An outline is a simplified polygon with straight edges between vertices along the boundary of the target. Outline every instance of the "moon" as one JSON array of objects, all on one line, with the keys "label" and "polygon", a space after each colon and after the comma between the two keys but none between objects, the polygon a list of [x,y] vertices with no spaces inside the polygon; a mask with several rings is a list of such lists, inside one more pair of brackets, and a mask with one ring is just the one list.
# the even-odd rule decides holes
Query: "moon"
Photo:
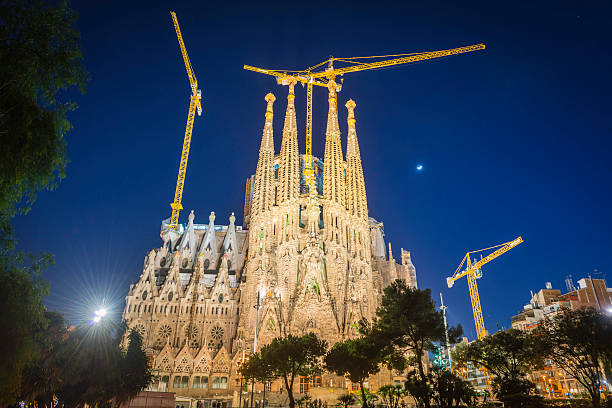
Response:
[{"label": "moon", "polygon": [[417,164],[416,169],[418,171],[422,171],[423,169],[423,165],[421,164]]}]

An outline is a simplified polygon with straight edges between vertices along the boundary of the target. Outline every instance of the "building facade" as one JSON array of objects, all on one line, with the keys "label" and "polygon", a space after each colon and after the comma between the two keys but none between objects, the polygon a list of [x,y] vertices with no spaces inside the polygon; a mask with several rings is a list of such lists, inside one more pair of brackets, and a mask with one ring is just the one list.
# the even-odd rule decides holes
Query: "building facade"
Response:
[{"label": "building facade", "polygon": [[[549,319],[567,310],[575,310],[585,307],[591,307],[603,313],[609,313],[612,309],[612,289],[608,288],[605,279],[593,279],[589,277],[578,280],[578,288],[574,287],[573,282],[568,282],[568,292],[564,294],[559,289],[553,289],[551,283],[547,282],[545,288],[532,295],[530,302],[516,315],[511,318],[511,327],[519,330],[530,331],[538,327],[544,319]],[[551,398],[556,397],[568,397],[585,392],[580,383],[551,362],[547,361],[543,369],[530,372],[530,380],[535,383],[538,390],[543,396]]]},{"label": "building facade", "polygon": [[[356,335],[357,322],[362,318],[372,319],[384,288],[397,278],[416,288],[416,272],[409,252],[401,248],[399,260],[394,259],[390,243],[385,243],[383,224],[369,216],[364,177],[356,129],[355,101],[346,102],[348,127],[346,157],[342,150],[335,82],[330,81],[325,149],[323,159],[307,157],[299,154],[295,106],[294,83],[289,81],[287,102],[280,152],[274,152],[273,109],[274,95],[268,94],[263,132],[255,174],[247,179],[244,208],[244,226],[237,226],[232,212],[227,225],[217,225],[215,213],[210,213],[207,224],[196,223],[194,211],[189,215],[187,224],[174,231],[163,222],[161,230],[162,246],[147,253],[140,278],[130,287],[123,316],[129,327],[141,332],[158,380],[154,387],[158,390],[170,390],[180,396],[206,400],[227,400],[242,384],[238,371],[240,363],[257,349],[279,336],[314,332],[331,344]],[[312,379],[301,379],[297,393],[313,385],[340,390],[352,386],[343,379],[331,375]],[[372,389],[394,380],[394,372],[373,377],[369,382]]]}]

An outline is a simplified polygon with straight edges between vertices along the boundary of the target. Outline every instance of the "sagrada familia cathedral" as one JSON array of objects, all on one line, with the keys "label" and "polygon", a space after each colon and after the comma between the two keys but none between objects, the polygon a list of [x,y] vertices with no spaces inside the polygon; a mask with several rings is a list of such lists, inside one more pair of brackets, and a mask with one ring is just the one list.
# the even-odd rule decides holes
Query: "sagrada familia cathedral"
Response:
[{"label": "sagrada familia cathedral", "polygon": [[[279,336],[313,332],[330,343],[355,336],[357,323],[361,318],[372,319],[384,288],[396,279],[402,279],[416,288],[416,274],[409,252],[402,249],[399,262],[394,259],[390,244],[385,245],[383,223],[369,217],[366,190],[355,123],[355,101],[346,102],[348,129],[346,156],[343,156],[335,83],[331,80],[324,157],[311,159],[299,153],[293,82],[288,83],[288,95],[280,153],[274,153],[273,114],[274,94],[266,95],[267,108],[256,171],[246,182],[243,226],[236,225],[233,212],[225,225],[213,211],[208,217],[208,223],[197,224],[192,210],[187,223],[175,231],[162,222],[161,235],[163,245],[147,253],[139,280],[130,287],[123,316],[128,325],[141,333],[157,379],[153,387],[204,402],[223,401],[225,407],[237,395],[242,383],[238,369],[240,363],[257,349]],[[329,374],[319,377],[299,379],[294,392],[304,392],[315,387],[343,391],[352,386],[348,380]],[[372,388],[393,381],[393,372],[370,380]],[[308,168],[315,169],[310,177],[303,176]],[[272,391],[279,391],[279,385],[272,385]]]}]

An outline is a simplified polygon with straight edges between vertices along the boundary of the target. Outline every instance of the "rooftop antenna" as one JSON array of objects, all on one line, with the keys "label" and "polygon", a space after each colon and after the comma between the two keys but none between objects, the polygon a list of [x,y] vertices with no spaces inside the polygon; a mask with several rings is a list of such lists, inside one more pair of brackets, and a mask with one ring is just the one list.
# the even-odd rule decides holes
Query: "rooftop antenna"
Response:
[{"label": "rooftop antenna", "polygon": [[448,367],[451,373],[453,372],[452,367],[451,353],[448,333],[448,329],[446,315],[446,310],[447,306],[444,305],[442,292],[441,294],[440,292],[441,304],[440,309],[442,312],[444,324],[445,334],[445,346],[448,359]]}]

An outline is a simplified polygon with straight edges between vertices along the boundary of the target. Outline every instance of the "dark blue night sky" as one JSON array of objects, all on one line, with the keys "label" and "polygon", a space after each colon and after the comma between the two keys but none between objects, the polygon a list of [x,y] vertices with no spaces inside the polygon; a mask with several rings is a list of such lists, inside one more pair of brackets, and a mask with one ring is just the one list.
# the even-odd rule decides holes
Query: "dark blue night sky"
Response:
[{"label": "dark blue night sky", "polygon": [[[510,319],[546,281],[563,290],[566,274],[581,279],[596,268],[609,275],[612,268],[611,155],[612,123],[610,109],[612,54],[609,4],[603,1],[549,2],[340,2],[336,3],[272,2],[119,2],[86,0],[72,2],[78,13],[85,63],[92,76],[86,95],[76,97],[81,108],[70,115],[74,128],[67,136],[70,161],[66,178],[55,192],[42,192],[30,214],[15,221],[22,250],[48,251],[56,255],[56,265],[44,274],[52,286],[48,305],[74,316],[88,313],[103,296],[119,311],[130,282],[138,278],[146,252],[159,245],[160,221],[170,215],[190,91],[169,12],[175,9],[204,98],[204,115],[196,119],[180,221],[194,208],[197,222],[206,222],[209,211],[216,211],[218,223],[225,223],[233,210],[241,221],[245,178],[255,170],[264,118],[266,92],[275,93],[275,145],[279,150],[287,91],[268,76],[242,70],[243,63],[268,68],[301,69],[329,58],[404,53],[452,48],[483,42],[487,50],[413,65],[347,75],[338,101],[342,106],[350,97],[357,102],[356,117],[371,216],[383,222],[397,259],[402,247],[411,250],[420,288],[431,288],[435,299],[443,291],[451,324],[462,323],[469,338],[476,337],[465,279],[448,290],[444,279],[453,272],[466,251],[509,241],[522,234],[525,243],[486,266],[479,284],[486,326],[491,331],[510,325]],[[315,89],[313,153],[322,157],[327,109],[326,91]],[[305,90],[296,87],[300,151],[304,152]],[[340,121],[346,148],[346,110],[342,108]]]}]

